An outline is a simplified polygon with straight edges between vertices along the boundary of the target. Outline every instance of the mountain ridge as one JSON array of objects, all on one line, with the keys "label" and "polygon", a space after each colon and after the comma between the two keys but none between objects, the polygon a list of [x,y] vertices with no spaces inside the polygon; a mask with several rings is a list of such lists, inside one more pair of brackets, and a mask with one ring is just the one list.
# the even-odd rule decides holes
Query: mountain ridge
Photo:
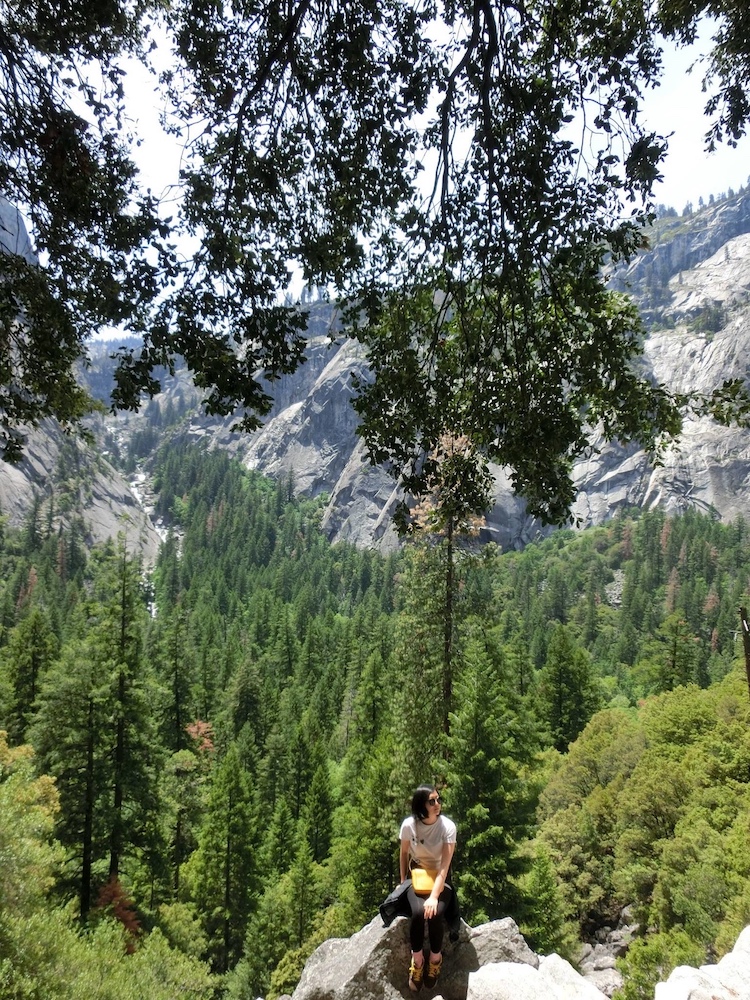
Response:
[{"label": "mountain ridge", "polygon": [[[331,542],[344,541],[389,552],[400,545],[391,518],[399,496],[394,480],[381,468],[370,465],[357,432],[357,417],[352,407],[353,377],[367,374],[363,347],[352,341],[336,339],[335,309],[324,303],[312,304],[307,361],[294,373],[267,385],[274,402],[263,427],[248,436],[231,431],[234,417],[214,418],[200,414],[197,393],[184,372],[165,383],[165,391],[139,415],[123,414],[93,423],[98,440],[118,440],[121,452],[128,451],[135,436],[151,426],[153,416],[176,406],[183,418],[152,436],[156,444],[170,436],[225,450],[249,467],[276,478],[290,478],[299,494],[327,497],[322,525]],[[686,217],[659,219],[650,234],[650,246],[611,278],[613,287],[633,294],[649,327],[642,364],[654,379],[678,391],[710,391],[727,379],[747,377],[746,357],[750,354],[750,195],[743,193]],[[640,448],[597,439],[591,452],[574,463],[574,480],[579,491],[571,511],[571,523],[581,527],[602,523],[623,507],[663,507],[673,513],[693,506],[730,521],[750,505],[750,445],[742,428],[722,427],[705,417],[687,416],[680,440],[669,449],[657,467]],[[49,425],[29,436],[30,452],[47,456],[35,464],[26,460],[0,478],[0,508],[18,524],[37,497],[54,493],[54,469],[59,451]],[[528,515],[523,500],[514,494],[508,470],[493,465],[496,498],[480,536],[507,549],[521,547],[555,530]],[[151,559],[160,540],[145,511],[134,515],[135,493],[112,466],[99,476],[98,501],[82,505],[95,540],[116,529],[120,513],[137,520],[137,533]],[[148,473],[148,449],[141,452]]]},{"label": "mountain ridge", "polygon": [[[651,323],[644,349],[643,364],[656,380],[680,391],[710,392],[726,379],[747,377],[745,358],[750,351],[750,197],[744,193],[686,218],[660,220],[653,230],[653,244],[613,278],[613,286],[631,290]],[[238,446],[236,452],[247,465],[274,476],[293,475],[300,491],[314,495],[329,493],[323,524],[332,541],[343,540],[388,550],[399,544],[389,519],[399,495],[386,471],[368,465],[362,442],[356,437],[356,418],[351,408],[351,375],[365,373],[362,351],[355,343],[332,347],[312,343],[315,377],[295,393],[287,383],[283,398],[290,402],[277,406],[264,427]],[[601,523],[622,508],[663,506],[672,513],[693,506],[730,520],[747,509],[750,498],[750,452],[743,429],[721,427],[709,418],[688,415],[679,441],[668,450],[660,465],[654,466],[641,448],[598,440],[590,454],[578,460],[573,471],[578,493],[571,512],[571,522],[581,527]],[[494,507],[487,517],[481,539],[516,549],[555,530],[527,515],[524,502],[514,494],[508,470],[492,465],[496,483]],[[203,419],[192,420],[187,433],[196,439],[214,434]],[[659,309],[651,302],[658,286]]]}]

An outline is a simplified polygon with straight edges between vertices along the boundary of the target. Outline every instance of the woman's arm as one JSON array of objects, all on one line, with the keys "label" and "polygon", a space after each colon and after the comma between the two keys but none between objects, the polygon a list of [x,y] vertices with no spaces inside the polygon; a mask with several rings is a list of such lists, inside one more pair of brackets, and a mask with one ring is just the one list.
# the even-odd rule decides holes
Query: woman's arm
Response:
[{"label": "woman's arm", "polygon": [[426,917],[428,918],[436,913],[439,897],[446,883],[448,874],[455,848],[455,843],[443,843],[440,868],[430,895],[426,901],[424,908]]},{"label": "woman's arm", "polygon": [[400,882],[403,882],[408,877],[409,869],[409,862],[410,842],[410,838],[402,838],[401,841],[399,861],[400,873]]}]

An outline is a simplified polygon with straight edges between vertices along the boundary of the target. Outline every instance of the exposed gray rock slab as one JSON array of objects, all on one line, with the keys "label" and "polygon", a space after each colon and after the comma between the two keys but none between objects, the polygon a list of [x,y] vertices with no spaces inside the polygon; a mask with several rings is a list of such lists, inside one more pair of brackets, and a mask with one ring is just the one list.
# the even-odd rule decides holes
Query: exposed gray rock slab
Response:
[{"label": "exposed gray rock slab", "polygon": [[505,962],[488,964],[469,976],[467,1000],[604,1000],[604,995],[578,973],[568,962],[556,955],[542,957],[537,970],[531,966]]},{"label": "exposed gray rock slab", "polygon": [[599,970],[588,972],[581,971],[587,982],[591,983],[598,991],[607,997],[612,998],[616,992],[623,987],[624,981],[622,974],[615,968]]},{"label": "exposed gray rock slab", "polygon": [[[74,463],[77,479],[64,482],[55,478],[64,440],[60,427],[50,420],[44,420],[39,428],[22,430],[26,440],[22,462],[12,465],[0,460],[0,513],[7,516],[11,526],[20,527],[36,501],[40,504],[40,524],[50,512],[52,524],[65,523],[70,516],[81,515],[89,534],[88,541],[99,542],[125,533],[129,550],[141,552],[147,562],[154,562],[160,541],[159,536],[122,477],[88,444],[74,438],[69,439],[77,453]],[[21,214],[7,199],[0,195],[0,253],[16,254],[35,266],[38,261]]]},{"label": "exposed gray rock slab", "polygon": [[356,447],[357,416],[351,406],[353,391],[351,374],[365,370],[361,346],[351,342],[335,348],[318,340],[311,344],[309,361],[299,370],[302,383],[294,394],[288,384],[289,402],[248,440],[244,455],[245,463],[275,477],[282,477],[290,471],[294,473],[295,485],[300,492],[314,496],[335,489]]},{"label": "exposed gray rock slab", "polygon": [[[349,939],[332,939],[323,943],[308,960],[299,983],[293,995],[293,1000],[391,1000],[411,996],[408,986],[408,969],[410,957],[407,919],[399,918],[388,928],[383,928],[381,918],[377,917]],[[539,960],[527,945],[513,920],[506,918],[472,929],[463,924],[458,942],[446,942],[442,974],[434,991],[423,990],[421,995],[432,1000],[439,996],[446,1000],[466,1000],[470,974],[488,963],[523,963],[535,968]]]},{"label": "exposed gray rock slab", "polygon": [[655,992],[655,1000],[750,1000],[750,925],[741,932],[733,950],[726,955],[716,965],[706,965],[697,970],[684,966],[675,968],[665,983],[657,984]]},{"label": "exposed gray rock slab", "polygon": [[[472,929],[463,923],[458,941],[446,944],[442,975],[433,991],[424,989],[420,995],[427,1000],[604,1000],[623,984],[616,970],[599,970],[600,981],[584,976],[558,955],[538,957],[528,947],[512,918],[505,918]],[[395,1000],[413,996],[408,988],[407,973],[409,960],[408,921],[400,917],[387,930],[378,916],[350,938],[325,941],[311,956],[291,1000]],[[668,981],[657,986],[655,1000],[750,1000],[750,926],[741,933],[734,950],[714,966],[704,966],[697,970],[684,967],[674,970]],[[593,952],[584,950],[585,958]]]},{"label": "exposed gray rock slab", "polygon": [[24,221],[18,209],[7,200],[4,196],[0,195],[0,252],[15,254],[22,257],[32,264],[38,263],[38,258],[32,246]]},{"label": "exposed gray rock slab", "polygon": [[[101,542],[124,533],[128,550],[141,553],[147,563],[154,562],[161,539],[124,478],[103,458],[82,441],[66,438],[54,422],[47,420],[38,429],[28,431],[23,460],[17,466],[0,461],[0,513],[6,515],[12,527],[21,527],[36,498],[40,506],[40,523],[45,523],[48,512],[52,511],[53,523],[65,523],[70,515],[78,515],[82,517],[88,533],[88,542]],[[64,477],[59,468],[62,447],[65,442],[77,451],[76,480]]]},{"label": "exposed gray rock slab", "polygon": [[722,202],[706,209],[690,219],[675,219],[673,223],[663,223],[661,232],[656,231],[646,232],[652,248],[635,258],[627,268],[618,272],[614,283],[623,290],[632,290],[637,294],[651,276],[660,281],[666,281],[683,271],[690,270],[716,253],[731,239],[750,230],[750,199],[747,195]]},{"label": "exposed gray rock slab", "polygon": [[577,958],[577,965],[580,972],[587,981],[608,997],[612,997],[623,985],[623,977],[616,966],[616,959],[625,954],[634,935],[638,929],[638,925],[632,922],[632,908],[624,908],[621,914],[616,928],[604,926],[597,930],[595,942],[582,945]]},{"label": "exposed gray rock slab", "polygon": [[719,251],[686,272],[680,272],[669,280],[669,288],[672,295],[672,302],[669,312],[674,315],[697,313],[710,306],[719,305],[726,307],[746,300],[750,292],[750,235],[744,233],[727,241]]}]

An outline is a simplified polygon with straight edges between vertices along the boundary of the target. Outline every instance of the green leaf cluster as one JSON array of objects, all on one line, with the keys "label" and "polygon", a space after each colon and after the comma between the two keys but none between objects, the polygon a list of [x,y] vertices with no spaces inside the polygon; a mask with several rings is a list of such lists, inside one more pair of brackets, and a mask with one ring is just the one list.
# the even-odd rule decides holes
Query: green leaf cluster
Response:
[{"label": "green leaf cluster", "polygon": [[[232,416],[238,429],[255,430],[272,405],[272,384],[304,363],[309,307],[286,296],[295,275],[340,306],[336,333],[362,342],[371,369],[355,400],[367,453],[418,496],[430,491],[431,455],[445,435],[469,438],[477,463],[455,498],[470,509],[483,496],[487,461],[506,466],[533,514],[564,523],[573,498],[572,467],[599,434],[654,451],[679,431],[681,396],[643,376],[640,365],[643,332],[633,305],[607,288],[605,270],[641,249],[667,140],[649,131],[641,116],[642,94],[660,81],[663,37],[689,44],[704,12],[718,20],[709,60],[711,138],[739,139],[749,119],[747,17],[740,2],[663,3],[532,0],[520,5],[389,0],[308,0],[287,9],[270,2],[209,5],[195,1],[70,0],[63,16],[46,0],[29,7],[16,1],[4,5],[0,27],[0,112],[7,125],[0,136],[0,196],[27,214],[41,265],[6,246],[0,271],[0,446],[11,459],[21,455],[23,426],[55,414],[67,425],[79,419],[89,402],[75,380],[74,364],[86,354],[86,336],[101,326],[120,326],[140,339],[119,349],[112,403],[133,410],[185,362],[210,414]],[[173,216],[141,184],[134,163],[135,137],[126,133],[125,58],[149,59],[149,38],[158,36],[169,56],[156,84],[167,103],[168,129],[185,143]],[[704,405],[726,414],[732,403],[721,393]]]},{"label": "green leaf cluster", "polygon": [[205,965],[170,948],[158,930],[149,936],[133,955],[128,954],[122,927],[112,920],[102,920],[86,935],[75,924],[68,908],[55,902],[49,895],[65,853],[61,845],[52,840],[53,823],[60,808],[54,782],[47,776],[36,777],[34,757],[30,747],[9,748],[5,733],[0,733],[0,991],[2,995],[27,1000],[71,1000],[83,996],[106,1000],[122,997],[132,1000],[146,996],[166,1000],[178,993],[194,1000],[211,1000],[216,986]]},{"label": "green leaf cluster", "polygon": [[553,859],[566,905],[566,915],[591,928],[607,914],[612,921],[623,906],[631,905],[640,924],[666,934],[677,929],[707,954],[721,941],[725,949],[741,928],[737,920],[745,905],[750,862],[745,835],[749,788],[748,698],[745,679],[738,670],[707,691],[685,686],[646,701],[639,710],[608,709],[595,715],[552,777],[541,796],[541,823],[538,838]]}]

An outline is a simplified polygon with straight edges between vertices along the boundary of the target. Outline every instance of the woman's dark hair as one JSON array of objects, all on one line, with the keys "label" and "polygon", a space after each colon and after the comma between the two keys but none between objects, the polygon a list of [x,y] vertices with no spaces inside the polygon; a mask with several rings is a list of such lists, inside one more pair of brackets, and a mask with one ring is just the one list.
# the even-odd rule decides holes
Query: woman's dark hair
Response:
[{"label": "woman's dark hair", "polygon": [[428,817],[427,801],[430,795],[436,791],[435,786],[429,785],[420,785],[414,792],[412,799],[411,811],[415,819],[424,820]]}]

